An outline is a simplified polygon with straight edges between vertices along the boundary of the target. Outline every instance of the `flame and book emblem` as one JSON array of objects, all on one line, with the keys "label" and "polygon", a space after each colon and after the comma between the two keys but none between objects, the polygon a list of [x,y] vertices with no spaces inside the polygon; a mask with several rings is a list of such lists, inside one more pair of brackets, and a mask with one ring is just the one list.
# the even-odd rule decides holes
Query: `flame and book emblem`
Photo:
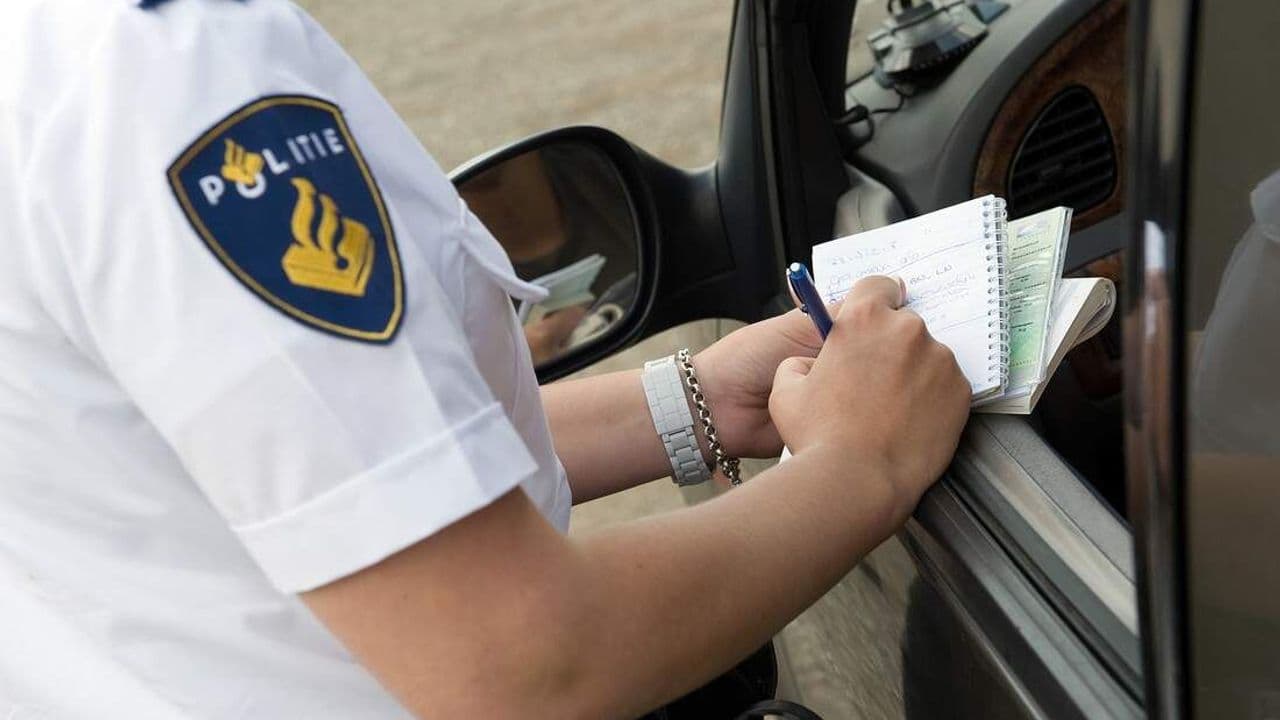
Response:
[{"label": "flame and book emblem", "polygon": [[[355,296],[364,295],[374,260],[374,245],[368,228],[360,222],[341,216],[334,200],[329,196],[318,192],[310,180],[295,176],[291,181],[298,194],[291,221],[293,241],[282,258],[282,266],[289,281],[298,286]],[[317,197],[321,208],[321,217],[313,235]]]}]

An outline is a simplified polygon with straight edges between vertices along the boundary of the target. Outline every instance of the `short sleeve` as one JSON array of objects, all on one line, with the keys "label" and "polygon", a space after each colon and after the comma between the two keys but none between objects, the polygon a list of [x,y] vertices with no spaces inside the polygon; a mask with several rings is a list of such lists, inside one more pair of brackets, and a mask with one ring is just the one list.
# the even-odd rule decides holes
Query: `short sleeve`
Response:
[{"label": "short sleeve", "polygon": [[432,161],[397,172],[392,186],[380,183],[377,157],[398,155],[376,128],[397,122],[385,104],[347,108],[346,88],[366,81],[350,60],[315,38],[315,28],[289,4],[269,0],[252,3],[172,3],[116,21],[87,66],[101,69],[72,91],[33,155],[31,228],[65,276],[68,294],[60,313],[83,350],[111,374],[164,440],[274,585],[286,593],[308,590],[367,567],[490,503],[536,471],[538,464],[478,369],[465,335],[509,330],[510,317],[464,326],[464,314],[439,280],[438,248],[460,243],[465,232],[453,188]]}]

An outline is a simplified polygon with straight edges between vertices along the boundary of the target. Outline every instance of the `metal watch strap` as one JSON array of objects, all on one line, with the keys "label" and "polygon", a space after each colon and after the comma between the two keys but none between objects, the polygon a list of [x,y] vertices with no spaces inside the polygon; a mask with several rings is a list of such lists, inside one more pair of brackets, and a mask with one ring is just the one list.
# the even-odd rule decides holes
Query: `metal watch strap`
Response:
[{"label": "metal watch strap", "polygon": [[694,485],[705,481],[711,477],[711,470],[700,449],[694,427],[694,420],[686,399],[683,379],[672,355],[660,359],[647,362],[642,373],[642,382],[655,428],[665,447],[672,469],[672,479],[678,485]]}]

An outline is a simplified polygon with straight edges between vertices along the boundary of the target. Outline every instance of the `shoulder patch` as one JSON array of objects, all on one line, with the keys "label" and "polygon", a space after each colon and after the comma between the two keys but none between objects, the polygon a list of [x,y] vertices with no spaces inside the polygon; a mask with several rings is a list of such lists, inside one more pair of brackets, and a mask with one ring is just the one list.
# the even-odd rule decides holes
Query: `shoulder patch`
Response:
[{"label": "shoulder patch", "polygon": [[380,191],[336,104],[308,96],[282,95],[261,98],[233,112],[194,141],[167,170],[170,186],[193,228],[216,258],[244,285],[268,303],[300,322],[343,337],[378,343],[391,341],[403,317],[405,289],[394,234]]}]

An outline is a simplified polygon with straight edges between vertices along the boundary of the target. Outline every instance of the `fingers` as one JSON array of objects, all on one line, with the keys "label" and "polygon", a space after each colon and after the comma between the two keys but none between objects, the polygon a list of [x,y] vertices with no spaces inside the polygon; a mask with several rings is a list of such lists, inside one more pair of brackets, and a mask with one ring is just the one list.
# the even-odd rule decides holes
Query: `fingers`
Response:
[{"label": "fingers", "polygon": [[891,309],[899,309],[904,303],[906,294],[905,285],[900,278],[892,278],[881,275],[874,275],[865,277],[857,281],[847,295],[841,309],[842,314],[851,308],[860,305],[868,304],[885,306]]},{"label": "fingers", "polygon": [[[794,399],[804,397],[804,381],[814,366],[815,358],[794,356],[782,361],[776,369],[768,401],[769,412],[775,423],[780,413],[787,417],[793,414],[788,408],[794,409]],[[793,450],[798,449],[792,445]]]},{"label": "fingers", "polygon": [[773,386],[775,392],[784,391],[803,379],[808,375],[814,364],[816,358],[795,356],[785,359],[776,369]]}]

